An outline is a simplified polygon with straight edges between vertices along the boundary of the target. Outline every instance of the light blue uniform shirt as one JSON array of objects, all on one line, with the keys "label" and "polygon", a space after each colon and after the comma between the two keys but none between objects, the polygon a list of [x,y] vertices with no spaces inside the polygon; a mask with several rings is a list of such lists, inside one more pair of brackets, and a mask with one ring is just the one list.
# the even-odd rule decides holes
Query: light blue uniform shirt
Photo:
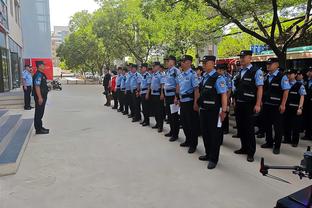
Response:
[{"label": "light blue uniform shirt", "polygon": [[[291,87],[289,83],[289,80],[287,76],[285,74],[282,78],[281,82],[281,86],[282,90],[289,90]],[[271,83],[271,82],[276,75],[277,77],[277,75],[279,72],[279,70],[276,70],[273,74],[269,74],[267,75],[269,80],[269,83]]]},{"label": "light blue uniform shirt", "polygon": [[[227,93],[228,87],[227,89],[226,81],[224,77],[225,76],[219,76],[214,86],[218,94],[222,94]],[[203,76],[203,84],[202,82],[203,86],[207,81],[209,78],[209,77],[213,76],[216,72],[216,70],[214,69],[209,73],[205,73]]]},{"label": "light blue uniform shirt", "polygon": [[32,86],[33,84],[32,74],[28,71],[26,70],[25,69],[22,73],[22,77],[25,81],[26,86]]},{"label": "light blue uniform shirt", "polygon": [[223,76],[226,82],[227,89],[230,90],[232,89],[232,76],[228,73],[224,73],[224,75]]},{"label": "light blue uniform shirt", "polygon": [[178,82],[180,89],[180,102],[188,102],[193,100],[193,98],[188,97],[182,98],[183,95],[186,95],[194,93],[194,89],[197,88],[198,88],[199,84],[199,80],[198,80],[196,72],[194,72],[191,68],[186,71],[181,73],[178,78]]},{"label": "light blue uniform shirt", "polygon": [[131,76],[132,76],[131,72],[129,72],[126,74],[126,78],[125,85],[126,91],[130,91],[131,90],[130,86]]},{"label": "light blue uniform shirt", "polygon": [[123,75],[119,74],[116,79],[116,88],[119,89],[121,88],[122,76]]},{"label": "light blue uniform shirt", "polygon": [[160,95],[161,86],[163,83],[163,75],[160,71],[156,72],[152,74],[151,83],[151,95]]},{"label": "light blue uniform shirt", "polygon": [[122,91],[125,91],[125,87],[126,77],[125,75],[121,75],[120,80],[121,80],[121,84],[120,85],[122,86],[120,87]]},{"label": "light blue uniform shirt", "polygon": [[[258,69],[255,75],[255,82],[256,86],[263,86],[264,84],[264,79],[263,72],[259,69]],[[244,76],[248,69],[249,71],[252,67],[252,64],[250,64],[247,68],[243,69],[241,69],[241,79]]]},{"label": "light blue uniform shirt", "polygon": [[308,80],[308,88],[310,88],[312,84],[312,79]]},{"label": "light blue uniform shirt", "polygon": [[139,73],[137,72],[133,73],[132,74],[130,80],[130,88],[131,92],[133,92],[138,89],[138,88],[140,85]]},{"label": "light blue uniform shirt", "polygon": [[152,77],[150,73],[146,72],[145,73],[140,75],[140,86],[141,90],[140,94],[143,95],[145,95],[146,94],[151,83],[151,77]]},{"label": "light blue uniform shirt", "polygon": [[[308,93],[306,93],[306,90],[304,86],[305,85],[301,85],[301,86],[298,92],[300,96],[304,96]],[[293,81],[289,81],[289,83],[291,87],[297,82],[303,83],[301,81],[297,81],[295,80]]]},{"label": "light blue uniform shirt", "polygon": [[164,81],[165,96],[175,96],[176,91],[176,87],[178,83],[178,77],[180,74],[181,73],[180,70],[175,67],[172,67],[165,72]]}]

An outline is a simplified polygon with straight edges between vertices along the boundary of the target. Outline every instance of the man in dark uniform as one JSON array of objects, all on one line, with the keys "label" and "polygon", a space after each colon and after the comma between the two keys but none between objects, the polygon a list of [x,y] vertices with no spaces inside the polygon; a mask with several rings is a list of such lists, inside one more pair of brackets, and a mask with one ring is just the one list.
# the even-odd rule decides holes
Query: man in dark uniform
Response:
[{"label": "man in dark uniform", "polygon": [[131,69],[132,77],[131,75],[130,86],[131,94],[133,109],[133,117],[132,122],[137,122],[141,120],[141,112],[140,101],[141,101],[139,93],[140,85],[140,75],[137,71],[137,67],[139,67],[135,64],[132,64]]},{"label": "man in dark uniform", "polygon": [[186,141],[179,146],[184,147],[189,147],[188,153],[192,154],[196,151],[198,143],[198,138],[200,129],[199,118],[199,108],[197,102],[199,95],[199,83],[196,72],[191,68],[193,59],[193,57],[189,55],[184,55],[181,61],[181,65],[182,71],[178,78],[178,94],[176,95],[176,103],[180,103],[181,109],[181,122],[186,139]]},{"label": "man in dark uniform", "polygon": [[33,77],[34,99],[35,97],[35,108],[34,125],[36,130],[36,134],[49,134],[49,129],[46,129],[43,127],[42,120],[44,113],[48,93],[47,78],[45,74],[44,73],[45,66],[43,61],[37,61],[36,64],[37,70]]},{"label": "man in dark uniform", "polygon": [[312,140],[312,66],[310,66],[306,74],[308,79],[307,78],[306,87],[305,85],[307,94],[305,100],[303,111],[304,111],[304,122],[305,136],[301,139],[306,140]]},{"label": "man in dark uniform", "polygon": [[150,102],[147,97],[148,90],[151,83],[151,75],[148,71],[148,65],[147,63],[143,63],[141,66],[141,70],[140,85],[140,93],[142,106],[142,110],[144,118],[142,123],[140,124],[143,126],[149,126],[150,124]]},{"label": "man in dark uniform", "polygon": [[111,90],[109,86],[110,81],[111,79],[111,75],[109,70],[107,69],[105,69],[104,75],[105,73],[103,80],[104,94],[106,97],[106,102],[105,106],[111,106]]},{"label": "man in dark uniform", "polygon": [[302,120],[302,113],[304,101],[304,97],[306,94],[305,88],[303,84],[303,82],[299,81],[296,80],[296,76],[302,72],[291,69],[286,72],[288,77],[291,88],[289,91],[286,108],[285,115],[285,132],[284,139],[283,143],[291,144],[293,147],[297,147],[299,142],[299,136],[301,128]]},{"label": "man in dark uniform", "polygon": [[198,104],[200,109],[200,120],[202,133],[206,154],[207,155],[199,157],[200,160],[205,161],[209,161],[208,169],[214,169],[218,163],[220,150],[221,141],[223,137],[223,131],[221,122],[223,121],[226,116],[227,112],[227,90],[226,81],[223,76],[218,74],[214,68],[215,64],[216,56],[204,56],[202,61],[205,73],[202,80],[200,84],[200,96],[198,100]]},{"label": "man in dark uniform", "polygon": [[245,50],[240,52],[240,59],[241,69],[235,81],[236,92],[235,93],[236,100],[235,113],[237,117],[237,126],[239,134],[241,141],[241,149],[235,151],[234,154],[247,154],[247,162],[254,162],[254,155],[256,151],[256,145],[254,127],[254,114],[260,112],[261,108],[261,104],[263,92],[263,72],[255,67],[251,64],[252,58],[252,51]]},{"label": "man in dark uniform", "polygon": [[[287,77],[280,71],[279,66],[279,60],[276,58],[272,58],[267,61],[268,68],[267,66],[268,72],[264,85],[263,106],[263,114],[265,121],[265,125],[266,143],[261,146],[263,148],[273,148],[273,154],[279,154],[280,150],[283,133],[283,125],[284,113],[286,109],[286,104],[290,87],[289,81]],[[274,129],[274,140],[273,138],[272,125]]]},{"label": "man in dark uniform", "polygon": [[167,112],[170,128],[170,132],[164,136],[169,137],[171,137],[169,141],[173,142],[177,140],[178,140],[180,125],[178,112],[172,114],[170,108],[171,105],[174,104],[174,101],[176,93],[177,93],[178,77],[180,74],[180,70],[175,67],[176,63],[176,57],[172,56],[169,56],[167,60],[167,67],[168,69],[165,74],[164,83],[165,98],[166,108],[166,114]]}]

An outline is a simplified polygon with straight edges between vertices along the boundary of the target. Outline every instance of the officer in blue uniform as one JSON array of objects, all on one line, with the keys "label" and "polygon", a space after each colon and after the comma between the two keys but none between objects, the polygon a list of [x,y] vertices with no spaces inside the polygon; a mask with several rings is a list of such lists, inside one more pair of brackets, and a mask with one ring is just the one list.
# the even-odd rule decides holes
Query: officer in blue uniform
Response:
[{"label": "officer in blue uniform", "polygon": [[137,71],[137,67],[139,67],[135,64],[132,64],[131,71],[132,74],[130,82],[130,86],[131,94],[133,109],[133,118],[132,122],[137,122],[141,120],[141,106],[140,108],[141,101],[139,93],[140,87],[140,75]]},{"label": "officer in blue uniform", "polygon": [[35,108],[34,125],[36,130],[36,134],[49,134],[49,129],[46,129],[43,127],[42,120],[44,113],[46,103],[48,94],[47,78],[45,74],[44,73],[45,66],[43,61],[37,61],[36,64],[37,70],[33,77],[34,99],[35,97]]},{"label": "officer in blue uniform", "polygon": [[178,112],[172,114],[170,108],[170,106],[174,104],[175,96],[177,92],[178,78],[180,74],[180,70],[175,67],[176,63],[176,57],[174,56],[169,56],[167,59],[167,71],[165,72],[164,81],[164,87],[166,110],[168,117],[170,128],[170,132],[164,136],[169,137],[170,137],[170,142],[174,142],[174,141],[178,140],[180,125]]},{"label": "officer in blue uniform", "polygon": [[312,141],[312,66],[310,66],[307,71],[306,73],[307,77],[307,81],[305,86],[306,88],[307,95],[306,96],[303,110],[304,112],[304,122],[305,136],[301,139],[305,140],[309,140]]},{"label": "officer in blue uniform", "polygon": [[152,112],[153,110],[153,115],[155,116],[156,124],[153,128],[153,129],[157,129],[160,134],[163,130],[163,123],[164,121],[162,109],[164,104],[163,105],[164,100],[163,85],[163,76],[160,71],[160,62],[154,62],[153,65],[153,72],[151,80],[151,82],[147,95],[148,100],[150,97],[151,106]]},{"label": "officer in blue uniform", "polygon": [[[263,148],[273,148],[273,154],[279,154],[282,140],[283,132],[283,123],[284,115],[286,108],[286,104],[288,96],[289,91],[291,87],[288,78],[280,71],[279,66],[279,60],[276,58],[272,58],[267,61],[267,67],[268,73],[266,77],[264,85],[263,106],[263,114],[265,122],[266,143],[261,146]],[[272,125],[274,129],[274,140],[273,138]]]},{"label": "officer in blue uniform", "polygon": [[199,157],[200,160],[205,161],[209,161],[208,165],[208,169],[214,169],[217,165],[219,159],[220,147],[222,142],[223,132],[221,123],[224,119],[226,115],[227,111],[227,90],[226,81],[223,76],[218,73],[215,68],[216,56],[204,56],[201,61],[203,65],[205,73],[203,76],[202,82],[200,84],[200,96],[198,100],[198,104],[200,109],[200,120],[202,133],[206,154],[207,155]]},{"label": "officer in blue uniform", "polygon": [[142,110],[144,118],[142,123],[140,124],[143,126],[149,126],[150,124],[150,106],[151,104],[149,100],[148,99],[147,93],[151,83],[151,75],[148,71],[148,65],[147,63],[143,63],[141,66],[140,85],[140,94],[142,106]]},{"label": "officer in blue uniform", "polygon": [[118,110],[116,111],[120,112],[122,111],[121,96],[121,90],[122,74],[122,67],[118,67],[117,72],[118,74],[116,80],[116,90],[117,98],[119,105],[119,109],[118,107],[117,105]]},{"label": "officer in blue uniform", "polygon": [[198,137],[200,129],[199,118],[199,108],[197,102],[199,95],[199,84],[196,72],[192,70],[191,66],[192,66],[193,57],[189,55],[184,55],[181,60],[181,65],[182,71],[178,78],[178,93],[175,98],[178,99],[181,107],[180,112],[181,116],[181,121],[183,129],[186,139],[186,141],[179,146],[184,147],[189,147],[188,152],[191,154],[195,152],[197,148],[198,142]]},{"label": "officer in blue uniform", "polygon": [[289,81],[291,88],[290,88],[286,106],[285,117],[285,132],[284,139],[283,143],[291,144],[293,147],[297,147],[299,142],[299,136],[301,128],[302,120],[302,115],[304,100],[306,93],[305,86],[304,88],[303,82],[299,81],[296,80],[296,76],[302,72],[297,72],[296,70],[290,69],[286,71]]},{"label": "officer in blue uniform", "polygon": [[121,91],[120,95],[121,103],[120,109],[123,114],[123,115],[127,115],[128,113],[128,105],[126,103],[126,77],[128,70],[126,67],[124,67],[122,73],[122,75],[120,79],[121,79],[121,83],[120,85]]},{"label": "officer in blue uniform", "polygon": [[131,113],[129,114],[129,113],[127,110],[128,116],[128,118],[132,118],[134,117],[134,113],[132,101],[131,92],[130,82],[131,82],[132,75],[131,68],[132,64],[133,63],[129,64],[127,68],[128,68],[128,71],[126,75],[125,88],[126,88],[125,97],[125,107],[128,111],[129,108],[130,108]]},{"label": "officer in blue uniform", "polygon": [[255,67],[251,64],[252,58],[252,51],[248,50],[244,50],[239,54],[240,58],[241,69],[238,75],[235,80],[235,97],[236,103],[235,108],[235,113],[237,117],[237,125],[238,131],[241,141],[241,149],[235,151],[234,154],[246,154],[248,162],[254,162],[254,155],[256,151],[256,145],[254,127],[254,114],[260,112],[261,108],[261,104],[263,93],[263,72]]},{"label": "officer in blue uniform", "polygon": [[22,73],[23,84],[24,98],[24,109],[26,110],[30,110],[34,107],[31,107],[31,95],[33,82],[32,77],[31,70],[31,66],[29,65],[25,65],[25,68]]}]

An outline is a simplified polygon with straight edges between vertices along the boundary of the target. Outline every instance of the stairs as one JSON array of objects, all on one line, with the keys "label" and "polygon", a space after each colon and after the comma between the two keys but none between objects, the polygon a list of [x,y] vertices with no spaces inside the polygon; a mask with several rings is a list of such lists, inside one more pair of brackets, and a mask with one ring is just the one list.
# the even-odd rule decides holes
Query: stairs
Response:
[{"label": "stairs", "polygon": [[21,159],[26,147],[33,128],[33,119],[23,119],[21,114],[15,115],[10,115],[8,110],[0,110],[0,176],[14,174],[17,172]]},{"label": "stairs", "polygon": [[0,109],[23,109],[24,105],[24,98],[23,91],[19,90],[15,90],[17,91],[13,91],[4,93],[0,93]]}]

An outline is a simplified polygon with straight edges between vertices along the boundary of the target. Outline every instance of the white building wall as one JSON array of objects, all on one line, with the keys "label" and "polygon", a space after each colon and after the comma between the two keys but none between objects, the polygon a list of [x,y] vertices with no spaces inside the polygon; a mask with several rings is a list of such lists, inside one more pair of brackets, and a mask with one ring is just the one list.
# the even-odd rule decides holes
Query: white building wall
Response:
[{"label": "white building wall", "polygon": [[[20,18],[20,14],[17,14],[15,13],[17,12],[21,13],[20,12],[20,10],[18,11],[15,10],[14,7],[15,6],[14,3],[15,1],[20,5],[21,0],[8,0],[8,13],[9,31],[9,37],[13,39],[21,48],[23,44],[22,41],[22,34]],[[13,8],[11,11],[11,7]],[[17,19],[16,21],[16,17],[17,15]]]}]

